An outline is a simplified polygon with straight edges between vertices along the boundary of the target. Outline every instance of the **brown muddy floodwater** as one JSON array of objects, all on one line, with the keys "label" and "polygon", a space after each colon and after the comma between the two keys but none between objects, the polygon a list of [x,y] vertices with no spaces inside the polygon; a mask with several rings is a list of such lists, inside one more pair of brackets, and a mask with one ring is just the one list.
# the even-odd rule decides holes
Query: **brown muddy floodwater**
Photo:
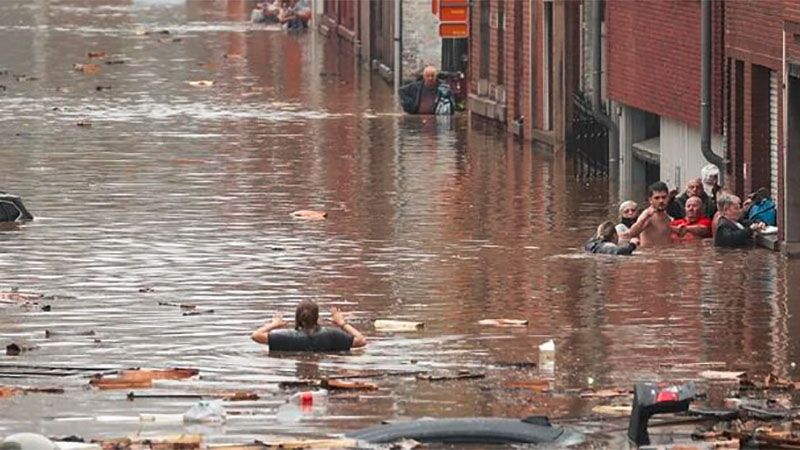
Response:
[{"label": "brown muddy floodwater", "polygon": [[[586,417],[594,404],[569,394],[545,394],[505,387],[510,382],[537,379],[538,344],[554,338],[558,349],[554,388],[628,387],[636,380],[682,380],[696,375],[667,368],[669,364],[724,360],[727,367],[798,378],[792,364],[799,360],[800,266],[766,250],[718,251],[706,243],[619,258],[587,257],[580,248],[597,224],[616,211],[605,182],[577,182],[560,151],[517,143],[462,116],[436,119],[400,116],[387,84],[361,70],[330,43],[310,33],[296,35],[246,22],[247,5],[237,1],[5,0],[0,3],[0,83],[7,87],[0,95],[0,189],[20,195],[37,220],[0,231],[0,289],[44,293],[51,310],[0,302],[0,345],[19,342],[39,347],[18,357],[0,356],[0,385],[63,386],[65,395],[33,394],[0,400],[0,436],[19,431],[94,437],[203,431],[210,442],[243,442],[280,436],[328,436],[390,420],[425,417],[549,415],[554,418]],[[253,390],[262,395],[259,401],[226,403],[228,422],[219,428],[140,422],[140,413],[181,414],[195,402],[189,398],[125,400],[127,391],[88,391],[84,377],[43,375],[11,365],[105,368],[194,366],[202,372],[199,381],[160,383],[151,393]],[[369,339],[368,348],[341,355],[270,357],[248,334],[276,311],[290,317],[299,299],[316,298],[324,308],[339,304]],[[278,388],[278,381],[370,370],[463,370],[486,373],[485,379],[432,383],[406,376],[378,378],[378,392],[333,395],[326,408],[296,420],[278,420],[277,409],[293,391]],[[424,321],[424,331],[399,334],[377,333],[371,325],[375,317]],[[603,431],[611,446],[619,445],[625,421],[598,425],[588,421],[582,426]],[[525,328],[481,327],[482,318],[521,318],[531,321]],[[107,51],[96,74],[77,72],[72,65],[89,63],[88,51]],[[300,221],[289,216],[297,208],[328,211],[326,221]],[[157,302],[191,303],[214,313],[191,316]],[[194,87],[187,82],[212,79],[213,87]],[[64,333],[45,338],[45,330]]]}]

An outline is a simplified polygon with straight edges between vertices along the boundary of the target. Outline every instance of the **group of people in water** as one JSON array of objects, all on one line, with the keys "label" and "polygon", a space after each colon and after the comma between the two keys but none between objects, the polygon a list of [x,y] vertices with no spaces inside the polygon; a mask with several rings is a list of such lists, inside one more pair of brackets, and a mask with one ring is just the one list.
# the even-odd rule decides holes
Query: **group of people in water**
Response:
[{"label": "group of people in water", "polygon": [[308,5],[307,0],[264,0],[257,4],[251,14],[251,21],[254,23],[281,23],[286,29],[297,30],[307,28],[312,15],[312,10]]},{"label": "group of people in water", "polygon": [[[679,195],[676,191],[670,191],[666,183],[660,181],[650,185],[647,191],[649,206],[640,212],[637,204],[630,200],[622,202],[619,208],[620,219],[618,223],[607,221],[599,225],[595,235],[585,245],[585,250],[592,253],[630,255],[637,247],[652,247],[711,238],[717,247],[743,247],[752,245],[754,234],[775,226],[777,217],[775,204],[770,198],[766,189],[762,188],[748,196],[743,204],[739,197],[718,184],[719,172],[717,166],[709,165],[702,169],[702,177],[689,180],[685,191]],[[294,328],[286,328],[287,323],[279,314],[252,333],[251,338],[259,343],[268,345],[271,351],[345,351],[366,345],[366,337],[348,322],[338,308],[331,309],[331,327],[320,326],[318,305],[310,300],[303,300],[296,309]]]},{"label": "group of people in water", "polygon": [[585,245],[585,250],[592,253],[629,255],[638,247],[650,247],[709,238],[713,238],[715,247],[744,247],[752,245],[755,233],[766,231],[768,227],[775,227],[777,218],[775,204],[770,198],[767,189],[761,188],[749,195],[743,203],[739,197],[718,184],[719,170],[715,165],[708,165],[702,169],[702,177],[690,180],[685,191],[679,196],[676,190],[670,191],[664,182],[656,182],[649,186],[647,194],[649,206],[640,213],[637,204],[630,200],[622,202],[619,209],[620,217],[619,223],[608,221],[599,225],[595,234]]}]

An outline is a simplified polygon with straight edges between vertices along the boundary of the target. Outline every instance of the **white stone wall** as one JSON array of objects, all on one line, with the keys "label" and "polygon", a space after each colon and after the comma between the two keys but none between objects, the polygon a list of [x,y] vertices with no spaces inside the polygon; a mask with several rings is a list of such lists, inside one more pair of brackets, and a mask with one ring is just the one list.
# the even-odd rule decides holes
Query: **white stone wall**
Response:
[{"label": "white stone wall", "polygon": [[402,0],[403,16],[402,41],[403,47],[403,78],[408,79],[421,72],[425,65],[431,64],[437,67],[441,67],[441,39],[438,35],[438,19],[431,11],[431,0]]},{"label": "white stone wall", "polygon": [[[660,125],[661,163],[660,167],[661,181],[666,182],[671,189],[677,187],[682,193],[689,179],[701,176],[701,169],[709,163],[701,153],[701,131],[697,128],[693,128],[682,122],[661,116]],[[722,136],[712,133],[711,140],[711,149],[718,155],[723,155]]]}]

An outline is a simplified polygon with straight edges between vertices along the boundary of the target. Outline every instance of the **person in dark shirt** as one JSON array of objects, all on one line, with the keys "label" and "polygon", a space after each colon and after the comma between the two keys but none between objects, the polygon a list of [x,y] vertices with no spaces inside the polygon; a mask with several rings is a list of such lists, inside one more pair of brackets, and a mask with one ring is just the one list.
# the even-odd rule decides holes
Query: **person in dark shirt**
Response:
[{"label": "person in dark shirt", "polygon": [[618,237],[614,223],[610,221],[607,221],[598,226],[596,235],[585,244],[585,250],[591,253],[621,255],[630,255],[635,250],[639,243],[639,239],[635,237],[630,239],[628,243],[624,245],[618,245]]},{"label": "person in dark shirt", "polygon": [[715,246],[720,247],[746,247],[752,245],[754,232],[763,230],[765,226],[763,222],[750,223],[741,221],[742,212],[740,198],[734,195],[730,195],[722,194],[718,200],[718,208],[721,215],[719,219],[714,237]]},{"label": "person in dark shirt", "polygon": [[398,92],[401,105],[404,111],[410,114],[441,115],[450,115],[454,114],[456,105],[454,94],[446,83],[439,80],[438,75],[438,70],[432,66],[428,66],[424,68],[421,79],[408,84],[400,88]]},{"label": "person in dark shirt", "polygon": [[713,218],[714,213],[716,210],[716,206],[710,203],[714,200],[707,195],[703,189],[703,183],[701,178],[695,178],[689,180],[685,191],[675,199],[679,207],[680,213],[675,215],[669,214],[675,219],[677,219],[685,217],[685,206],[688,199],[692,197],[699,197],[702,202],[702,215],[710,219]]},{"label": "person in dark shirt", "polygon": [[281,329],[287,324],[279,313],[274,316],[272,320],[256,330],[251,334],[251,338],[259,343],[268,345],[271,351],[346,351],[356,347],[362,347],[366,345],[366,338],[352,325],[346,321],[341,311],[335,307],[331,309],[331,321],[337,328],[319,326],[318,322],[319,316],[319,306],[311,300],[304,300],[298,306],[295,313],[295,326],[294,330],[286,329]]}]

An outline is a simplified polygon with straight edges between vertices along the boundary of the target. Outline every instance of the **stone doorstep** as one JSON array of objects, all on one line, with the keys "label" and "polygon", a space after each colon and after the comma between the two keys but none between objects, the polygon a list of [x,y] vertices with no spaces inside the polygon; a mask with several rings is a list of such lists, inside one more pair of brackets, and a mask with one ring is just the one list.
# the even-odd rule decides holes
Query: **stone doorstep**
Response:
[{"label": "stone doorstep", "polygon": [[468,95],[469,109],[471,112],[484,117],[504,123],[506,122],[506,106],[488,98],[479,96],[472,93]]},{"label": "stone doorstep", "polygon": [[790,258],[800,258],[800,242],[781,242],[781,250],[783,254]]},{"label": "stone doorstep", "polygon": [[780,242],[777,237],[777,235],[766,235],[756,234],[755,239],[756,245],[774,251],[780,251]]}]

